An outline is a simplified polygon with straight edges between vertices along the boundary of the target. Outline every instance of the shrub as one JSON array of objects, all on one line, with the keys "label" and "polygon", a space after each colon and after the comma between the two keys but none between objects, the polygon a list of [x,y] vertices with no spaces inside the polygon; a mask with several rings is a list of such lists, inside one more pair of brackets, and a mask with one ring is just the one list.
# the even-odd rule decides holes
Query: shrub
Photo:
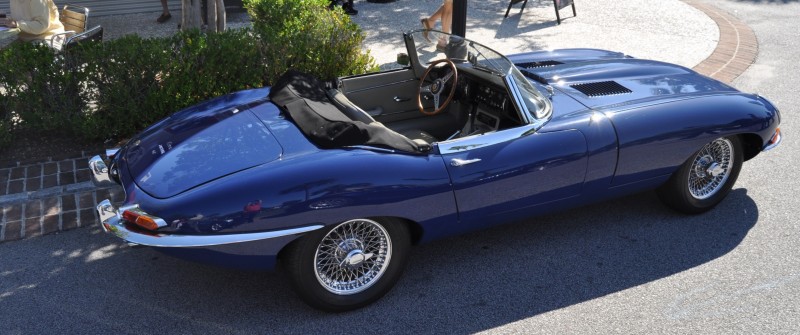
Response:
[{"label": "shrub", "polygon": [[87,49],[94,53],[90,58],[106,60],[95,64],[89,86],[93,88],[92,100],[96,105],[93,113],[87,113],[81,122],[82,134],[90,139],[118,138],[130,136],[156,121],[176,111],[207,99],[243,89],[262,86],[263,68],[260,64],[259,50],[248,30],[235,30],[205,35],[196,30],[177,34],[170,38],[144,39],[131,35],[105,43],[103,48]]},{"label": "shrub", "polygon": [[71,49],[65,54],[57,53],[44,46],[27,43],[13,43],[9,48],[0,50],[0,60],[9,66],[0,67],[0,132],[0,147],[8,144],[14,131],[46,132],[52,135],[75,135],[91,140],[117,139],[131,136],[148,125],[178,110],[210,98],[243,89],[263,86],[264,67],[261,63],[260,50],[249,29],[241,29],[206,35],[198,31],[182,32],[168,38],[145,39],[132,35],[103,43],[87,43]]},{"label": "shrub", "polygon": [[339,76],[365,73],[378,70],[373,59],[368,53],[362,53],[361,46],[365,37],[359,27],[351,21],[349,17],[340,10],[328,10],[328,0],[244,0],[243,2],[253,20],[253,27],[261,43],[263,62],[266,66],[266,83],[274,83],[279,76],[291,68],[312,74],[323,79],[332,79]]},{"label": "shrub", "polygon": [[[36,133],[68,134],[70,121],[86,109],[85,96],[81,84],[85,82],[86,72],[81,69],[67,69],[65,58],[58,55],[46,46],[40,44],[20,43],[13,43],[0,54],[0,63],[5,64],[0,69],[0,120],[8,133],[13,128],[22,127]],[[2,138],[9,139],[11,134],[6,134]]]}]

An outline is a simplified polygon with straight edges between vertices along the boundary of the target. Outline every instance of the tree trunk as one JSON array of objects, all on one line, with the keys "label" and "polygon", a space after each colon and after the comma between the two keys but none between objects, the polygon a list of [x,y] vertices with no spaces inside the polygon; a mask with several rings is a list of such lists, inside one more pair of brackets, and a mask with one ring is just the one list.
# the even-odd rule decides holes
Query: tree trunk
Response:
[{"label": "tree trunk", "polygon": [[202,20],[202,15],[201,0],[182,0],[182,10],[181,29],[185,30],[188,29],[200,29],[203,23]]},{"label": "tree trunk", "polygon": [[224,0],[216,0],[217,6],[217,19],[216,21],[217,31],[220,32],[224,31],[226,28],[226,14]]},{"label": "tree trunk", "polygon": [[224,0],[207,0],[207,20],[208,18],[207,27],[207,31],[212,32],[221,32],[225,30],[226,26],[226,16],[225,9]]}]

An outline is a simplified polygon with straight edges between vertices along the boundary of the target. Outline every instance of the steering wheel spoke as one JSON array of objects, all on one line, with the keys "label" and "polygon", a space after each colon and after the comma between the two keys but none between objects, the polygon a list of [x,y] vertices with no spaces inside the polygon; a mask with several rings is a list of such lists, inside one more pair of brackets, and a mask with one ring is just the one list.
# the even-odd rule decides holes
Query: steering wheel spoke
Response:
[{"label": "steering wheel spoke", "polygon": [[[418,107],[421,113],[428,115],[434,115],[443,111],[453,99],[457,87],[458,79],[457,69],[454,63],[448,59],[442,59],[431,62],[420,81],[417,97],[418,103]],[[444,63],[447,73],[443,76],[428,83],[429,76],[434,68],[441,68],[437,65]],[[424,93],[433,96],[434,107],[432,111],[426,111],[422,104]],[[442,93],[447,90],[446,98],[442,99]],[[453,79],[452,83],[449,82]]]},{"label": "steering wheel spoke", "polygon": [[451,72],[448,72],[441,80],[446,83],[447,82],[454,76],[455,71]]}]

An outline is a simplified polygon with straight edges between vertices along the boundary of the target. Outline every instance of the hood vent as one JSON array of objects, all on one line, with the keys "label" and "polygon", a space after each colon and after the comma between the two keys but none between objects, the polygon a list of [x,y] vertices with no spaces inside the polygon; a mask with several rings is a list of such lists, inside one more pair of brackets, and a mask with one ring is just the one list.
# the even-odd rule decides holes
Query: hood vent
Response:
[{"label": "hood vent", "polygon": [[545,60],[543,61],[534,62],[530,62],[515,64],[519,67],[526,68],[531,69],[529,68],[534,68],[549,67],[563,64],[562,62],[551,60]]},{"label": "hood vent", "polygon": [[624,94],[631,93],[633,92],[625,87],[614,81],[605,81],[601,82],[598,82],[570,85],[573,88],[579,91],[589,97],[595,97]]}]

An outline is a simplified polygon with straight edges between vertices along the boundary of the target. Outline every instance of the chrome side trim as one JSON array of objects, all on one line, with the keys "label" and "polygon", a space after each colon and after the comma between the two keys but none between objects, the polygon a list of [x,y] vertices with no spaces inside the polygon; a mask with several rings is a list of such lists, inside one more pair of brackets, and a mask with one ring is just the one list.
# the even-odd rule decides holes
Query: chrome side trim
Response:
[{"label": "chrome side trim", "polygon": [[98,155],[89,159],[88,163],[92,174],[92,181],[95,186],[101,187],[106,186],[110,186],[116,183],[110,179],[108,172],[108,168],[106,164],[101,157]]},{"label": "chrome side trim", "polygon": [[154,247],[166,247],[179,248],[212,246],[247,242],[270,239],[299,234],[319,229],[325,227],[322,225],[314,225],[275,231],[251,233],[220,235],[182,235],[164,234],[148,235],[140,233],[127,229],[122,221],[118,210],[107,199],[100,202],[96,208],[101,221],[101,226],[105,232],[111,233],[124,240],[130,245],[140,245]]},{"label": "chrome side trim", "polygon": [[454,158],[453,160],[452,158],[450,165],[454,167],[458,167],[474,163],[480,162],[482,160],[479,158],[471,159],[467,160]]},{"label": "chrome side trim", "polygon": [[527,124],[519,127],[481,134],[472,135],[465,137],[452,139],[433,144],[438,147],[439,153],[443,155],[457,153],[482,147],[512,140],[533,134],[537,131],[536,124]]},{"label": "chrome side trim", "polygon": [[773,137],[771,137],[771,140],[777,136],[777,138],[774,142],[767,145],[762,149],[762,153],[773,149],[779,145],[782,141],[782,135],[781,133],[778,129],[773,135]]}]

